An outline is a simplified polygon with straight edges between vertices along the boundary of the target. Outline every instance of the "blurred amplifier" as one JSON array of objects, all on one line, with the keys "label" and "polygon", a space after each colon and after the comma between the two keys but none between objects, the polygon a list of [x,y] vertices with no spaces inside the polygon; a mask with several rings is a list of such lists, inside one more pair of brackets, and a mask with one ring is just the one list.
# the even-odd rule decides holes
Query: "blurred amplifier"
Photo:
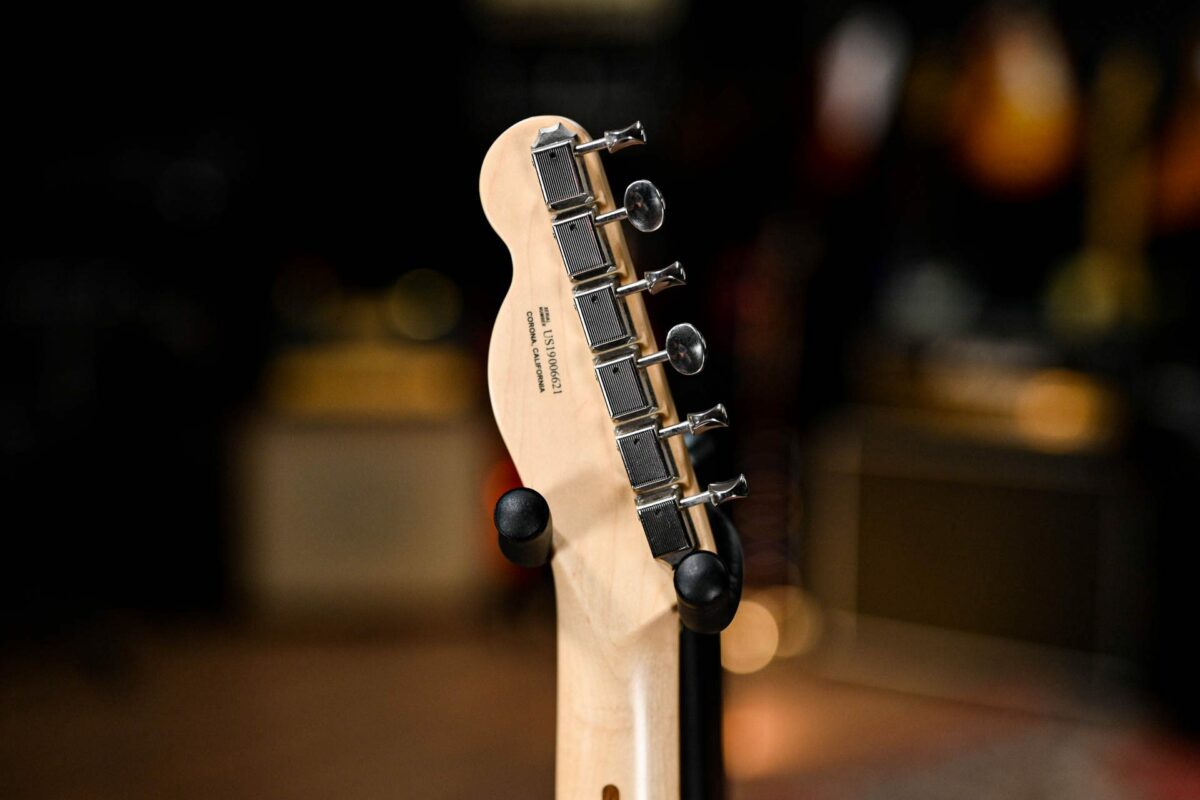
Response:
[{"label": "blurred amplifier", "polygon": [[[945,680],[937,668],[955,662],[976,675],[1035,666],[1062,669],[1072,674],[1137,663],[1148,612],[1146,553],[1129,488],[1112,454],[1038,451],[1023,440],[954,424],[943,415],[860,409],[827,426],[814,439],[806,469],[807,516],[802,552],[806,585],[830,611],[832,650],[840,644],[902,670],[904,662],[925,682]],[[863,667],[871,658],[843,661]]]},{"label": "blurred amplifier", "polygon": [[442,421],[387,419],[316,419],[263,414],[245,425],[237,445],[240,540],[237,545],[241,587],[253,612],[272,618],[345,621],[347,615],[383,619],[450,610],[478,600],[487,586],[494,531],[488,530],[480,486],[494,450],[493,435],[483,419],[466,414]]}]

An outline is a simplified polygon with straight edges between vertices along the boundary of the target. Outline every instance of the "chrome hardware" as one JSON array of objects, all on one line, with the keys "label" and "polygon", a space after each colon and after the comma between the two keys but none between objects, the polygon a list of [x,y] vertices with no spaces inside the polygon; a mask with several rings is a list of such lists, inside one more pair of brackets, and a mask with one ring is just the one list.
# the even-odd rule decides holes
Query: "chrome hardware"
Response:
[{"label": "chrome hardware", "polygon": [[664,492],[639,498],[636,505],[637,513],[653,557],[674,566],[697,547],[696,537],[689,516],[679,505],[680,491],[678,486]]},{"label": "chrome hardware", "polygon": [[665,349],[637,359],[639,368],[668,361],[674,369],[683,375],[693,375],[702,371],[706,358],[706,344],[700,332],[691,324],[683,323],[674,326],[668,331]]},{"label": "chrome hardware", "polygon": [[625,128],[614,131],[606,131],[602,138],[576,145],[576,135],[560,123],[540,130],[532,148],[532,158],[547,208],[557,211],[591,203],[594,199],[585,169],[581,169],[576,156],[599,150],[613,152],[645,142],[645,131],[639,121]]},{"label": "chrome hardware", "polygon": [[658,419],[639,420],[619,427],[616,432],[616,442],[632,487],[639,492],[673,483],[679,476],[670,448],[665,444],[668,438],[685,432],[696,433],[729,425],[724,405],[718,405],[706,411],[687,415],[687,420],[674,425],[662,427]]},{"label": "chrome hardware", "polygon": [[596,224],[601,225],[627,219],[637,229],[642,232],[652,232],[658,230],[663,222],[665,210],[665,201],[661,193],[654,184],[647,180],[637,180],[630,184],[625,191],[623,207],[595,216]]},{"label": "chrome hardware", "polygon": [[581,320],[589,347],[596,352],[632,342],[636,335],[632,327],[623,298],[636,292],[645,291],[653,294],[675,285],[683,285],[686,277],[681,265],[677,262],[660,270],[648,272],[643,279],[619,287],[611,278],[580,286],[574,293],[574,304]]},{"label": "chrome hardware", "polygon": [[619,427],[616,432],[616,442],[631,485],[638,492],[670,484],[678,479],[678,471],[671,452],[659,434],[659,422],[655,419],[641,420]]},{"label": "chrome hardware", "polygon": [[734,480],[710,484],[707,491],[684,498],[678,485],[657,494],[640,497],[636,503],[637,512],[653,556],[674,566],[696,548],[696,539],[689,515],[684,511],[689,507],[706,503],[715,506],[747,495],[748,489],[745,476],[741,475]]},{"label": "chrome hardware", "polygon": [[649,181],[639,180],[630,184],[625,193],[625,207],[599,215],[591,208],[561,214],[554,219],[551,226],[569,276],[575,280],[590,278],[612,270],[613,262],[607,245],[599,235],[598,226],[627,218],[639,231],[648,232],[661,227],[665,205],[661,194]]},{"label": "chrome hardware", "polygon": [[610,416],[620,424],[615,431],[616,443],[633,489],[639,493],[635,507],[653,556],[675,567],[697,548],[697,540],[689,508],[706,504],[714,507],[748,495],[746,476],[710,484],[705,491],[685,497],[677,484],[679,471],[667,439],[685,433],[695,434],[729,425],[726,410],[721,404],[666,426],[656,416],[656,398],[645,368],[667,361],[684,376],[699,373],[705,365],[707,348],[703,336],[691,324],[674,325],[667,333],[664,349],[644,356],[640,352],[624,298],[638,292],[656,293],[673,286],[686,284],[686,273],[678,261],[622,286],[610,274],[616,270],[607,239],[598,232],[598,227],[625,219],[640,232],[657,231],[663,224],[666,201],[651,181],[636,180],[625,189],[623,207],[602,213],[594,207],[596,199],[580,157],[603,150],[612,153],[647,141],[640,121],[625,128],[606,132],[603,137],[580,143],[576,134],[560,123],[540,130],[530,152],[546,207],[556,214],[550,224],[567,272],[572,281],[589,281],[576,287],[572,296],[590,348],[597,352],[619,347],[596,358],[593,366]]},{"label": "chrome hardware", "polygon": [[656,399],[644,370],[638,367],[638,350],[634,346],[597,360],[595,371],[610,416],[617,421],[633,419],[652,413],[655,409]]},{"label": "chrome hardware", "polygon": [[611,417],[619,421],[632,419],[649,414],[654,410],[656,401],[644,367],[668,361],[680,373],[690,375],[698,373],[704,365],[705,347],[703,338],[692,325],[684,323],[672,327],[668,333],[665,349],[647,356],[640,356],[636,346],[599,358],[595,363],[595,372]]},{"label": "chrome hardware", "polygon": [[558,244],[568,275],[575,280],[585,279],[613,270],[613,263],[607,245],[598,234],[594,212],[590,209],[558,216],[552,223],[553,233]]},{"label": "chrome hardware", "polygon": [[635,336],[624,301],[620,299],[620,291],[610,279],[579,287],[574,294],[574,303],[580,318],[589,347],[595,352],[633,341]]},{"label": "chrome hardware", "polygon": [[601,139],[596,139],[589,142],[576,145],[575,154],[582,154],[603,149],[610,153],[614,153],[631,146],[646,144],[646,134],[641,122],[637,121],[622,129],[611,131],[606,131]]},{"label": "chrome hardware", "polygon": [[639,292],[645,291],[652,295],[671,287],[686,285],[686,273],[680,262],[677,261],[659,270],[646,272],[642,279],[616,288],[617,297],[622,297]]},{"label": "chrome hardware", "polygon": [[685,508],[697,505],[708,504],[715,507],[732,500],[745,498],[748,494],[748,483],[743,473],[733,480],[710,483],[707,490],[698,494],[680,499],[680,506]]},{"label": "chrome hardware", "polygon": [[703,412],[688,414],[685,420],[674,425],[662,428],[659,432],[660,437],[665,438],[685,432],[695,434],[713,429],[729,427],[727,411],[722,403],[715,406]]}]

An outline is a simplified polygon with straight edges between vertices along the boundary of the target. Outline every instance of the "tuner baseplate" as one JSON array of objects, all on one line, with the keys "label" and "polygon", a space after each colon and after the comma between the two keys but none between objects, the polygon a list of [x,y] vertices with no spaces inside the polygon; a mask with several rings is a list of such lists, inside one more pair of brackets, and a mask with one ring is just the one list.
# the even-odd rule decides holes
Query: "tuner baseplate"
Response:
[{"label": "tuner baseplate", "polygon": [[560,123],[540,130],[532,150],[532,158],[546,206],[552,210],[559,211],[591,203],[594,198],[584,170],[580,170],[575,153],[576,134]]}]

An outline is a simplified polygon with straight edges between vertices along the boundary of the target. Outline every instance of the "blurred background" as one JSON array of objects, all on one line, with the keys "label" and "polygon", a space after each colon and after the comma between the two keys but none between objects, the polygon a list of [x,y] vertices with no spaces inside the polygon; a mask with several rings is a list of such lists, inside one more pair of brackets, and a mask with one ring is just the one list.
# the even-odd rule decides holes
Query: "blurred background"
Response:
[{"label": "blurred background", "polygon": [[549,574],[510,568],[496,550],[491,504],[518,480],[491,421],[484,375],[489,330],[510,278],[510,259],[479,211],[476,178],[485,149],[509,124],[538,113],[566,114],[596,133],[641,119],[650,144],[604,159],[614,188],[645,176],[660,185],[671,209],[661,233],[628,236],[641,270],[683,260],[691,283],[650,304],[656,328],[690,320],[708,335],[710,368],[672,385],[682,410],[727,403],[735,426],[703,438],[702,480],[746,472],[754,494],[732,510],[747,552],[747,596],[724,641],[726,755],[732,798],[1200,798],[1200,663],[1194,645],[1200,474],[1200,10],[1162,3],[890,5],[824,2],[785,7],[689,3],[484,0],[419,8],[386,21],[351,15],[252,19],[194,7],[169,17],[9,25],[3,60],[0,443],[6,498],[0,603],[0,796],[17,798],[242,797],[551,797],[553,784],[554,616]]}]

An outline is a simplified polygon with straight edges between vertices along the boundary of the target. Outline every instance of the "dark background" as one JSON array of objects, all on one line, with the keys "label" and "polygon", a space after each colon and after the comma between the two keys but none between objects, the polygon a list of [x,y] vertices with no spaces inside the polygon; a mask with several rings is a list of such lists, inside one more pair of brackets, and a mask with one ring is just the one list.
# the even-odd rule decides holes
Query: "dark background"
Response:
[{"label": "dark background", "polygon": [[[604,158],[614,188],[640,177],[652,177],[669,202],[664,235],[631,238],[642,270],[680,258],[689,266],[689,289],[654,298],[652,317],[662,327],[682,318],[708,333],[711,367],[697,380],[674,382],[677,404],[690,408],[724,392],[755,431],[800,451],[830,416],[876,398],[865,387],[878,367],[863,343],[889,339],[882,304],[898,265],[929,257],[960,265],[984,311],[960,334],[1035,343],[1042,364],[1084,375],[1110,386],[1121,402],[1118,440],[1099,456],[1128,477],[1129,536],[1146,546],[1148,570],[1139,575],[1141,606],[1128,610],[1141,635],[1122,655],[1150,706],[1182,731],[1200,724],[1191,651],[1194,613],[1200,362],[1197,361],[1197,218],[1148,227],[1142,250],[1161,301],[1147,321],[1065,341],[1041,317],[1041,302],[1055,266],[1082,247],[1088,184],[1082,143],[1066,168],[1035,190],[1005,195],[971,180],[943,138],[920,139],[902,122],[903,108],[890,117],[878,145],[848,166],[825,154],[816,131],[814,74],[835,25],[856,8],[842,2],[786,6],[666,3],[663,20],[631,30],[616,12],[577,21],[576,8],[541,17],[514,12],[520,5],[436,5],[391,9],[386,19],[344,14],[251,19],[196,6],[169,16],[10,26],[4,53],[3,127],[0,127],[0,459],[6,490],[0,636],[5,654],[22,654],[39,643],[62,645],[59,657],[120,671],[111,649],[153,630],[243,622],[248,616],[235,585],[229,431],[248,410],[260,407],[264,368],[276,354],[314,336],[289,324],[278,297],[296,271],[315,264],[349,291],[385,291],[402,273],[420,267],[439,270],[461,289],[465,313],[446,339],[472,354],[481,378],[490,326],[509,279],[508,257],[479,210],[476,186],[482,153],[500,131],[530,114],[563,113],[597,133],[641,118],[650,146]],[[1200,86],[1189,55],[1196,46],[1196,15],[1169,4],[1032,6],[1052,21],[1085,105],[1100,62],[1113,47],[1128,45],[1159,71],[1146,140],[1155,149],[1172,115]],[[803,538],[785,517],[790,480],[804,493],[804,468],[784,466],[779,489],[768,475],[763,505],[747,510],[750,582],[777,584],[805,571]],[[973,4],[875,9],[904,30],[910,59],[934,50],[965,70],[989,9]],[[1031,504],[1027,517],[1051,530],[1085,524],[1050,548],[1054,575],[1092,569],[1084,506]],[[883,614],[971,629],[1026,630],[987,620],[988,610],[956,620],[884,581],[859,601]],[[719,438],[712,476],[773,461],[735,433]],[[1028,637],[1083,651],[1099,649],[1070,624]],[[1090,579],[1063,578],[1065,604],[1088,602]],[[908,342],[898,349],[916,370],[929,342]],[[768,295],[777,306],[747,332]],[[1038,535],[1021,537],[1022,548],[1038,548]],[[896,520],[895,505],[870,512]]]}]

